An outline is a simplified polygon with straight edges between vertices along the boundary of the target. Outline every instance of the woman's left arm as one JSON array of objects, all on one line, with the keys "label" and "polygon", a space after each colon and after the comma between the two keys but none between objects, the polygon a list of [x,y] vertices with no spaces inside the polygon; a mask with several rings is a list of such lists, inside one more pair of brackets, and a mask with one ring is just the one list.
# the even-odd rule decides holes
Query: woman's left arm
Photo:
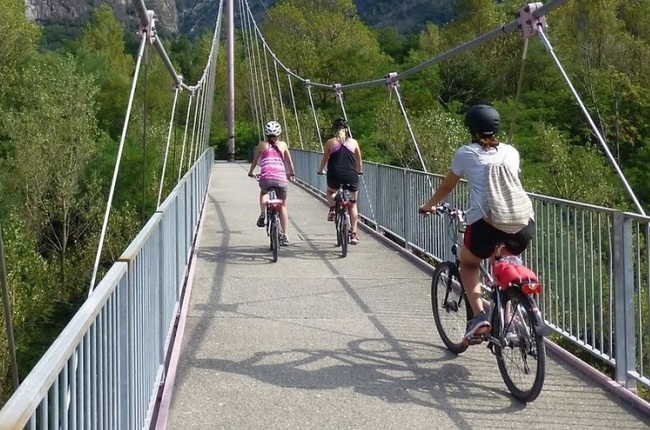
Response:
[{"label": "woman's left arm", "polygon": [[359,174],[363,174],[363,166],[361,152],[360,147],[358,143],[358,141],[356,141],[356,149],[354,154],[357,166],[357,173]]}]

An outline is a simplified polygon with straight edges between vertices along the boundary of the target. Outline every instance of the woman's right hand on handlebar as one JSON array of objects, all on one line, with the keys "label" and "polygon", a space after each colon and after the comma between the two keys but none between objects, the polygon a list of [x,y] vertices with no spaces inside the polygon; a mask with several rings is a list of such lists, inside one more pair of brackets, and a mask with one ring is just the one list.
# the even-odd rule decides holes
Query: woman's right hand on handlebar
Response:
[{"label": "woman's right hand on handlebar", "polygon": [[321,170],[320,170],[316,173],[319,175],[325,175],[325,172]]},{"label": "woman's right hand on handlebar", "polygon": [[426,216],[432,214],[436,214],[436,206],[433,206],[429,204],[424,204],[419,207],[419,213]]}]

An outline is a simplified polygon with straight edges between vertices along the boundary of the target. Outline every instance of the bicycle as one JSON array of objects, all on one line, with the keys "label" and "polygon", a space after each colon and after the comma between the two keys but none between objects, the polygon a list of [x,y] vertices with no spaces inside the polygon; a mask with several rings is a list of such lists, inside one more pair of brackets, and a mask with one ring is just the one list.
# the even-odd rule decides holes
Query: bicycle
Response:
[{"label": "bicycle", "polygon": [[337,239],[337,246],[341,246],[343,259],[347,256],[348,246],[350,242],[350,236],[351,222],[349,208],[356,201],[351,198],[350,192],[348,189],[344,189],[344,185],[341,184],[335,195],[335,224]]},{"label": "bicycle", "polygon": [[[543,338],[551,332],[545,324],[537,305],[537,298],[544,288],[533,271],[520,264],[513,264],[511,256],[500,256],[501,244],[496,247],[497,255],[493,268],[494,278],[481,264],[480,269],[484,287],[489,297],[487,304],[488,319],[492,327],[489,333],[466,340],[464,336],[466,323],[473,318],[472,310],[467,300],[460,276],[459,250],[462,245],[465,231],[465,214],[462,210],[452,209],[447,203],[436,207],[436,213],[444,214],[450,218],[450,224],[457,232],[457,236],[451,238],[454,243],[451,248],[455,260],[441,262],[436,268],[432,277],[431,292],[432,309],[437,330],[445,346],[451,351],[457,354],[464,352],[469,346],[487,341],[487,347],[496,357],[498,368],[507,388],[516,399],[524,403],[534,401],[541,392],[545,377],[545,362],[546,352]],[[508,368],[516,359],[520,360],[524,379],[533,380],[529,387],[521,388],[520,383]],[[447,323],[456,319],[454,326],[446,328]],[[457,333],[459,341],[452,340]]]},{"label": "bicycle", "polygon": [[[273,254],[272,262],[277,262],[278,258],[280,242],[281,223],[280,220],[280,210],[284,203],[283,199],[278,199],[277,196],[279,190],[275,187],[271,187],[268,192],[268,199],[265,203],[266,207],[265,226],[266,233],[270,240],[270,250]],[[259,181],[259,175],[255,175],[254,178]]]}]

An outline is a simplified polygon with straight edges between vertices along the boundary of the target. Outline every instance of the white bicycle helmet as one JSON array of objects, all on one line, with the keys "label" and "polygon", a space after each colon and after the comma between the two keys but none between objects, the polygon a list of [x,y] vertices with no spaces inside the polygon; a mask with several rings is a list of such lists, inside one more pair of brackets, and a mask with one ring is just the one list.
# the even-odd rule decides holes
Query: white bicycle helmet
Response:
[{"label": "white bicycle helmet", "polygon": [[280,124],[276,121],[269,121],[264,127],[264,129],[265,135],[270,136],[278,136],[282,133],[282,128]]}]

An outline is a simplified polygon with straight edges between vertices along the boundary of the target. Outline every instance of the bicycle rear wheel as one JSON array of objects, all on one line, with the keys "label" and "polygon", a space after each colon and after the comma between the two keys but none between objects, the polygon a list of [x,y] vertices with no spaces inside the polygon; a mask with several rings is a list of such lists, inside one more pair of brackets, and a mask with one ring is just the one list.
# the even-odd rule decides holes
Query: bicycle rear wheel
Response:
[{"label": "bicycle rear wheel", "polygon": [[516,287],[511,287],[503,293],[503,301],[502,305],[503,319],[501,319],[498,312],[493,312],[493,331],[498,337],[499,341],[494,346],[494,350],[501,375],[508,389],[515,398],[522,402],[531,402],[538,397],[543,387],[545,376],[545,363],[546,351],[543,336],[538,333],[534,323],[538,317],[532,310],[537,307],[532,299]]},{"label": "bicycle rear wheel", "polygon": [[271,250],[273,254],[273,262],[277,262],[278,258],[279,238],[279,222],[277,219],[277,215],[274,215],[271,222],[272,222],[271,227],[270,236],[271,246]]},{"label": "bicycle rear wheel", "polygon": [[437,330],[443,342],[449,350],[457,354],[464,352],[468,348],[462,341],[467,325],[467,321],[471,319],[472,313],[463,290],[457,265],[446,260],[438,265],[432,277],[431,290],[431,304]]}]

